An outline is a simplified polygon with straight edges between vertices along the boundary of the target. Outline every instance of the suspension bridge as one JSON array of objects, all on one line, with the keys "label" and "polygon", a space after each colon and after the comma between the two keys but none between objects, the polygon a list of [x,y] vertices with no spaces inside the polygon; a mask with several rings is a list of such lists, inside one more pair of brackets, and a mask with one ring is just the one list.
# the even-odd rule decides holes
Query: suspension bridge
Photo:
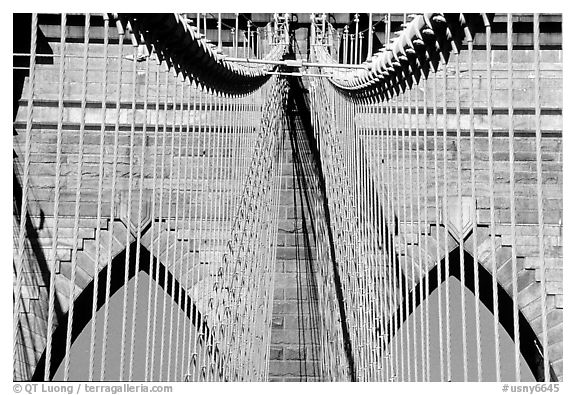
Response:
[{"label": "suspension bridge", "polygon": [[559,14],[14,14],[13,215],[13,380],[274,381],[557,381],[563,380],[562,95],[562,20]]}]

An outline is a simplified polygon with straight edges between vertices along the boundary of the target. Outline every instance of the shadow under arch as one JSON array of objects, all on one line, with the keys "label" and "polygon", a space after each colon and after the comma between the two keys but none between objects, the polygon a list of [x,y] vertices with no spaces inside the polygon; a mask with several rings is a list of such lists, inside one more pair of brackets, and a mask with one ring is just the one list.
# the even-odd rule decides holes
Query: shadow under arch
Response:
[{"label": "shadow under arch", "polygon": [[[163,289],[189,318],[197,331],[201,329],[208,344],[208,354],[216,363],[216,369],[219,375],[223,376],[223,359],[215,342],[214,337],[204,317],[192,301],[191,296],[161,261],[152,255],[152,264],[150,264],[150,251],[141,245],[139,270],[147,274],[155,280],[158,286]],[[97,312],[104,306],[106,299],[106,282],[107,270],[111,269],[110,298],[125,285],[124,279],[126,267],[126,248],[116,256],[111,263],[102,269],[98,275]],[[74,301],[74,316],[71,334],[71,344],[75,341],[92,318],[92,309],[94,281],[91,281]],[[52,348],[49,379],[52,380],[65,356],[65,346],[67,337],[66,324],[69,315],[68,311],[61,318],[52,336]],[[129,247],[128,274],[128,282],[136,275],[136,240]],[[37,364],[31,381],[44,381],[44,373],[46,358],[46,349],[42,355]],[[198,343],[202,346],[204,342],[200,339]]]},{"label": "shadow under arch", "polygon": [[[392,318],[388,324],[393,333],[388,333],[386,344],[390,342],[395,334],[423,300],[432,294],[438,287],[438,267],[444,267],[445,257],[427,273],[422,280],[413,290],[408,292],[408,302],[404,309],[401,305],[395,312],[397,320],[395,327]],[[537,381],[545,381],[544,370],[544,360],[540,351],[542,347],[540,341],[523,313],[519,310],[519,332],[520,352]],[[448,256],[449,275],[460,281],[464,281],[465,286],[475,295],[477,291],[474,285],[474,263],[473,258],[468,252],[464,251],[464,280],[460,272],[459,248],[455,248]],[[497,282],[498,306],[499,311],[498,321],[512,339],[514,339],[513,316],[513,299]],[[479,299],[488,310],[493,314],[492,274],[478,262],[479,291],[478,291]],[[557,375],[550,364],[550,381],[558,381]],[[443,284],[447,280],[445,270],[440,270],[440,283]],[[420,300],[420,290],[427,282],[429,287],[424,287],[423,292],[424,298]],[[412,302],[414,294],[416,303]],[[401,295],[405,290],[401,288]],[[380,325],[385,325],[384,320]],[[399,284],[403,286],[404,282]]]}]

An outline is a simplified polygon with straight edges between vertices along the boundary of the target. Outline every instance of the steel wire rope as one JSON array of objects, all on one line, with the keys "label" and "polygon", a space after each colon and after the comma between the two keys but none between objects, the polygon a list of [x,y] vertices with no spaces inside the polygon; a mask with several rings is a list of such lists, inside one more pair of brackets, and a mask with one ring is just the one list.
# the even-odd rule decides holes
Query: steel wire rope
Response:
[{"label": "steel wire rope", "polygon": [[60,184],[62,153],[62,128],[64,112],[64,92],[66,29],[67,17],[64,12],[61,16],[60,27],[60,49],[58,105],[58,115],[55,170],[54,193],[53,220],[52,231],[52,240],[50,258],[51,265],[50,269],[49,296],[45,358],[44,375],[44,380],[47,381],[51,379],[52,337],[56,294],[55,284],[57,267],[60,263],[57,250],[58,246],[59,224],[59,216]]},{"label": "steel wire rope", "polygon": [[69,308],[67,320],[63,380],[67,382],[70,372],[70,352],[72,340],[72,329],[74,314],[74,296],[76,284],[79,229],[81,190],[82,188],[82,171],[84,156],[84,143],[85,133],[86,113],[88,66],[88,59],[90,31],[90,14],[85,14],[84,19],[84,42],[81,97],[80,120],[77,165],[77,173],[75,197],[74,222],[73,231],[73,242],[71,258],[71,268],[70,281],[71,285],[68,296],[68,302]]}]

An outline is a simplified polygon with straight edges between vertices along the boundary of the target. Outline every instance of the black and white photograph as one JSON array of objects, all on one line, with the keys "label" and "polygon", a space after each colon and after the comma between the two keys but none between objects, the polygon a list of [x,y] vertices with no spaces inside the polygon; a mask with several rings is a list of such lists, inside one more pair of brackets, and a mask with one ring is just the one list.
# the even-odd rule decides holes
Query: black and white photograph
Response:
[{"label": "black and white photograph", "polygon": [[[233,12],[151,13],[13,13],[12,251],[12,393],[89,392],[131,392],[173,392],[171,382],[179,392],[203,382],[378,382],[382,391],[397,382],[493,382],[492,392],[559,392],[568,374],[564,367],[564,194],[563,83],[563,31],[570,19],[562,13],[450,13],[354,12],[369,8],[348,3],[349,12],[237,13]],[[178,8],[209,9],[210,4],[189,4]],[[386,11],[385,2],[368,9]]]}]

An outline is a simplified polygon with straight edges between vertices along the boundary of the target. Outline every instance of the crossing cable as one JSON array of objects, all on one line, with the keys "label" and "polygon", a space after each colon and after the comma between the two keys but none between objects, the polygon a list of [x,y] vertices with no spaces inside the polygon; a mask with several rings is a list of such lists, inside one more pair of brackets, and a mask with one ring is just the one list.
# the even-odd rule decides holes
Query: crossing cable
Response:
[{"label": "crossing cable", "polygon": [[[20,218],[18,236],[18,244],[16,260],[17,269],[16,274],[16,284],[14,289],[15,301],[13,317],[13,334],[17,333],[21,307],[23,275],[25,262],[25,248],[27,236],[26,225],[28,213],[28,197],[30,186],[30,170],[33,120],[34,112],[34,100],[36,73],[37,29],[38,31],[38,13],[32,13],[31,18],[31,30],[30,53],[28,84],[28,94],[26,124],[24,155],[24,164],[22,178],[22,191],[20,211]],[[14,335],[13,340],[13,349],[16,353],[18,336]]]},{"label": "crossing cable", "polygon": [[[47,381],[51,378],[52,341],[54,325],[54,307],[56,302],[55,287],[57,268],[60,264],[57,250],[58,246],[59,226],[59,209],[61,181],[62,143],[62,128],[64,112],[64,91],[65,69],[65,48],[67,15],[64,12],[61,16],[60,29],[60,49],[61,47],[59,70],[58,112],[57,137],[54,189],[53,223],[52,230],[52,240],[50,260],[51,264],[50,271],[47,329],[44,374],[44,380]],[[69,286],[74,287],[74,283]]]},{"label": "crossing cable", "polygon": [[[69,291],[68,300],[69,309],[68,314],[66,332],[66,339],[64,363],[64,372],[63,379],[67,382],[70,371],[70,351],[72,340],[72,327],[74,315],[74,296],[76,284],[77,258],[78,248],[80,207],[80,203],[82,184],[82,173],[84,153],[84,142],[86,115],[86,107],[88,64],[89,39],[90,25],[90,14],[85,14],[84,42],[82,82],[80,128],[79,133],[79,148],[77,161],[77,174],[75,198],[75,207],[73,237],[73,246],[71,260],[71,271],[70,280],[71,286]],[[63,46],[62,51],[65,50]]]},{"label": "crossing cable", "polygon": [[[106,128],[108,72],[108,67],[104,67],[102,71],[102,79],[101,124],[100,129],[98,179],[98,190],[96,224],[94,266],[93,265],[94,281],[94,285],[92,299],[92,317],[96,316],[99,286],[99,274],[101,247],[101,230],[104,172],[104,160]],[[88,381],[92,381],[94,377],[95,360],[96,326],[96,320],[92,319],[90,337]],[[103,36],[103,59],[106,64],[108,63],[109,40],[109,19],[106,13],[103,18],[104,19]]]}]

